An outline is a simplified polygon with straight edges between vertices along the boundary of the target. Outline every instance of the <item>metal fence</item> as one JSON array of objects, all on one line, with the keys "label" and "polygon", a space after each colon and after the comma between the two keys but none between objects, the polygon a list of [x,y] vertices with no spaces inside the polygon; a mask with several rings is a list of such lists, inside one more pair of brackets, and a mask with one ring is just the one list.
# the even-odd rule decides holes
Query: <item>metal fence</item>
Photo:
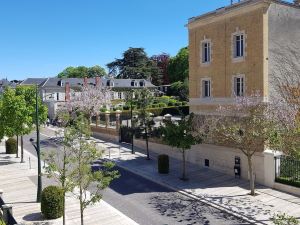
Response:
[{"label": "metal fence", "polygon": [[296,159],[289,157],[285,156],[281,156],[279,157],[275,157],[275,181],[281,183],[293,186],[300,187],[300,161]]}]

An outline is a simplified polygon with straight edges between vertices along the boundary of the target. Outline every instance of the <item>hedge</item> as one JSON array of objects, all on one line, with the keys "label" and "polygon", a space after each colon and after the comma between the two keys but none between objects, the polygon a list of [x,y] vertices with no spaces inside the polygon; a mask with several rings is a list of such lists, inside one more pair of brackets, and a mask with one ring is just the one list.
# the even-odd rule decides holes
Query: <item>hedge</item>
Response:
[{"label": "hedge", "polygon": [[43,215],[46,219],[55,219],[61,217],[63,214],[64,205],[63,204],[64,194],[63,196],[63,191],[60,187],[56,186],[47,186],[42,192],[41,207],[41,211]]},{"label": "hedge", "polygon": [[6,140],[5,144],[6,150],[6,154],[16,154],[17,152],[17,142],[14,138],[10,138]]},{"label": "hedge", "polygon": [[285,177],[277,177],[275,180],[276,182],[292,186],[300,188],[300,181],[298,180],[291,180],[291,178]]},{"label": "hedge", "polygon": [[1,217],[0,215],[0,225],[6,225],[2,218]]},{"label": "hedge", "polygon": [[158,157],[158,172],[162,174],[168,174],[169,172],[169,156],[164,154],[160,155]]}]

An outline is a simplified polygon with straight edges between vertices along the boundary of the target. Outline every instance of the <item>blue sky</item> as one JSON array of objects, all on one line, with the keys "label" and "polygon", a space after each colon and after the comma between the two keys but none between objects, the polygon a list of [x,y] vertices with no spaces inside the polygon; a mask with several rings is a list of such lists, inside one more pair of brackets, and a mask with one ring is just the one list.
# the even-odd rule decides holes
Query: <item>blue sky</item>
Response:
[{"label": "blue sky", "polygon": [[0,78],[17,79],[23,79],[27,77],[41,77],[54,76],[68,66],[77,66],[81,65],[90,66],[97,64],[103,66],[117,58],[129,47],[144,47],[149,56],[163,52],[173,55],[182,47],[187,45],[187,30],[184,26],[189,18],[228,4],[231,0],[107,0],[0,0]]}]

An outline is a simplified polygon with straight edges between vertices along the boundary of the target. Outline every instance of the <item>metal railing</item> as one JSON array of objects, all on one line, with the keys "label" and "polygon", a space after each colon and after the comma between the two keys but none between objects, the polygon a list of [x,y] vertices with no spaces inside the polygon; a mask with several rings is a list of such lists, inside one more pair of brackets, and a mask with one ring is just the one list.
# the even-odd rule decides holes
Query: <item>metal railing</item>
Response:
[{"label": "metal railing", "polygon": [[[6,205],[2,197],[3,193],[4,192],[0,191],[0,207],[3,213],[3,219],[6,224],[7,225],[16,225],[17,223],[14,217],[13,218],[12,210],[12,206],[8,205]],[[1,216],[1,212],[0,214]]]},{"label": "metal railing", "polygon": [[300,161],[296,159],[286,156],[278,156],[280,157],[275,157],[275,180],[276,182],[285,184],[293,186],[300,187]]}]

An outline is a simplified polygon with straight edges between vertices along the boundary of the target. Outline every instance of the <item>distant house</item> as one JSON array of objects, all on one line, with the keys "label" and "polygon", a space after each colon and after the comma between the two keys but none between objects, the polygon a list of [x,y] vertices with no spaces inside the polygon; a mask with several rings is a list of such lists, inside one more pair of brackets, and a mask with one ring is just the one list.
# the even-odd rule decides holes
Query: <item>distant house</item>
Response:
[{"label": "distant house", "polygon": [[1,79],[0,82],[0,94],[4,92],[2,91],[4,91],[6,87],[10,87],[15,88],[16,86],[16,85],[20,82],[16,80],[10,81],[9,81],[6,79]]},{"label": "distant house", "polygon": [[110,78],[102,77],[104,78],[97,77],[95,78],[29,78],[23,81],[20,85],[38,85],[41,98],[48,108],[48,115],[50,119],[54,119],[56,117],[56,113],[59,108],[64,107],[65,103],[69,101],[69,97],[72,90],[78,93],[83,85],[92,85],[94,86],[101,83],[102,86],[109,87],[112,89],[112,99],[125,99],[125,92],[132,89],[149,88],[155,90],[158,88],[149,81],[142,79],[118,79]]}]

